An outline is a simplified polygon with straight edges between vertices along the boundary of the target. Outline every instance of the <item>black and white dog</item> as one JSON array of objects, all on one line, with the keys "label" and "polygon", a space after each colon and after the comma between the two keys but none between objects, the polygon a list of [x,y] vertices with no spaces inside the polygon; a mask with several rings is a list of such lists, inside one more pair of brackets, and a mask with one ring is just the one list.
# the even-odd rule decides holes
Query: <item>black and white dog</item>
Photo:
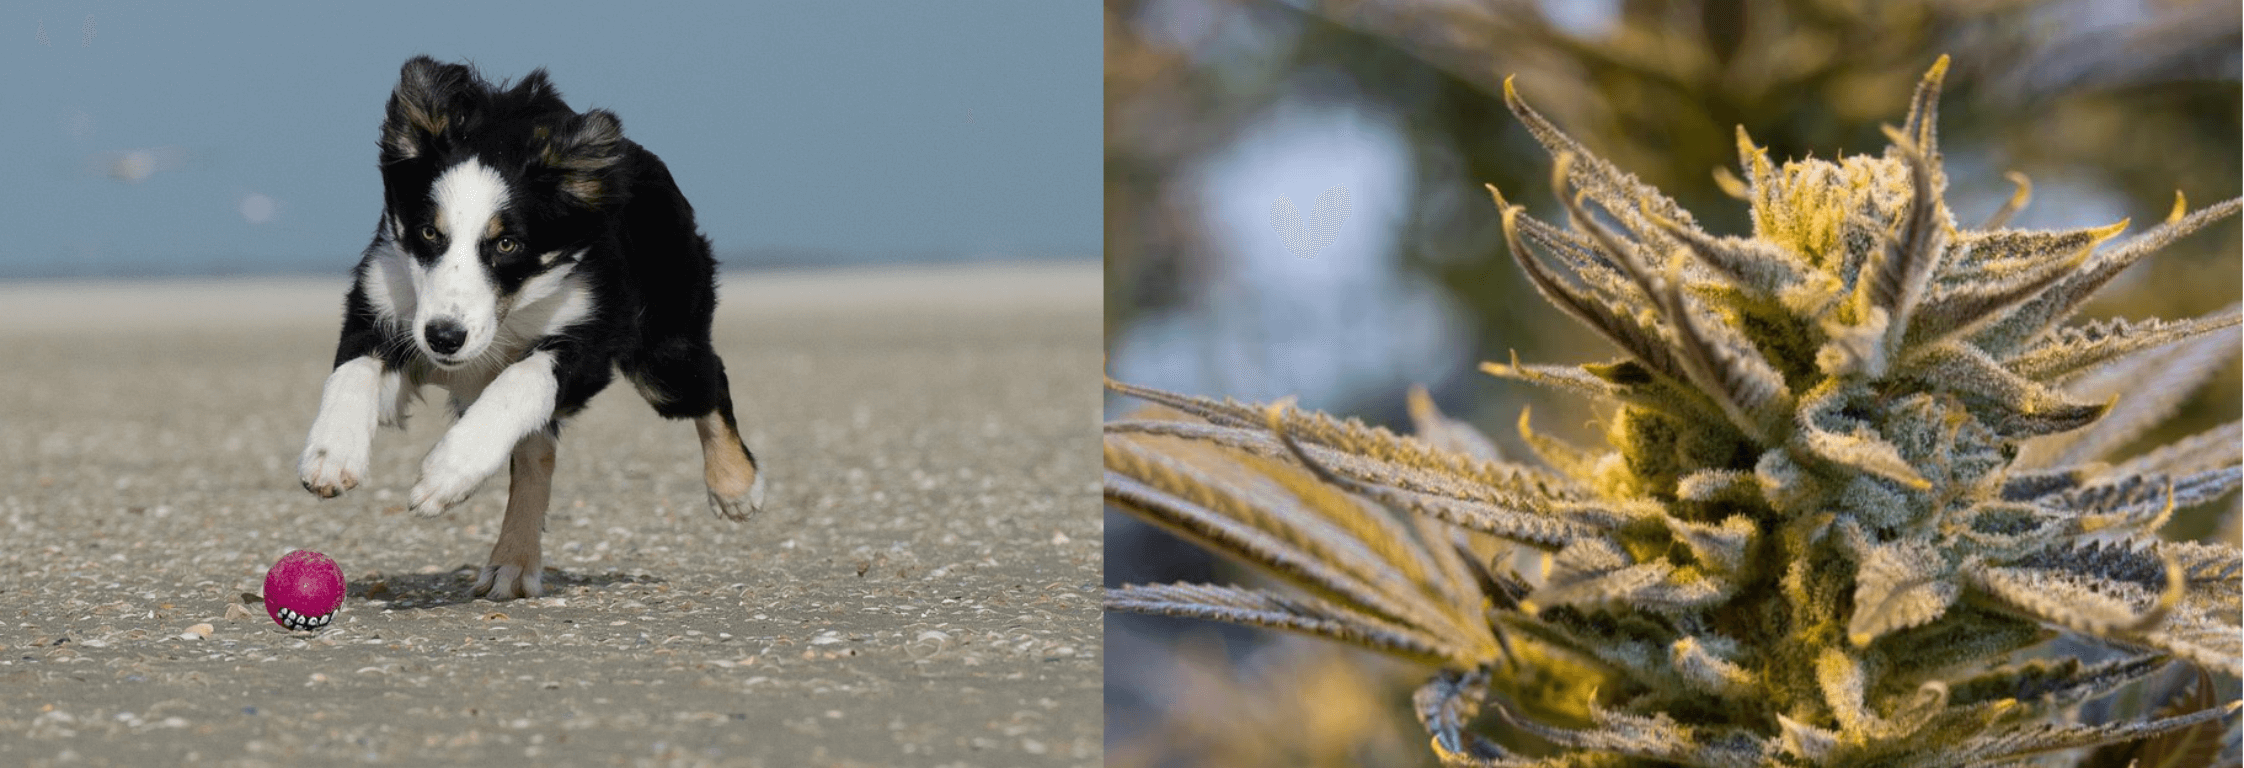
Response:
[{"label": "black and white dog", "polygon": [[617,116],[604,110],[572,111],[539,69],[512,86],[490,84],[469,67],[418,57],[405,63],[378,142],[386,203],[374,237],[353,274],[338,348],[298,470],[305,489],[330,498],[366,481],[372,433],[378,424],[401,427],[407,405],[425,383],[447,388],[457,421],[426,456],[408,501],[416,514],[434,515],[466,499],[484,480],[511,464],[510,492],[498,540],[473,592],[497,600],[541,595],[541,539],[560,422],[578,411],[620,371],[664,417],[695,420],[711,504],[722,517],[744,520],[761,506],[763,487],[757,464],[738,432],[723,365],[711,346],[716,264],[680,189],[658,157],[623,136]]}]

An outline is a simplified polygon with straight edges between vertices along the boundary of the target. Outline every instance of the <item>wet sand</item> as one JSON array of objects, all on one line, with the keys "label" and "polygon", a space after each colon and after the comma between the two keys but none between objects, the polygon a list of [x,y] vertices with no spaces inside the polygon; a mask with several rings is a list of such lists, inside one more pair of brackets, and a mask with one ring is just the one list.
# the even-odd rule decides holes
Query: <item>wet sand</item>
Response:
[{"label": "wet sand", "polygon": [[[716,329],[747,441],[766,467],[769,498],[760,517],[735,525],[708,512],[692,424],[659,420],[627,385],[612,386],[564,430],[545,539],[547,597],[499,604],[467,596],[495,536],[507,489],[502,475],[447,515],[423,520],[404,511],[419,460],[448,424],[435,389],[405,430],[377,434],[369,482],[335,500],[319,500],[298,487],[294,467],[333,351],[344,279],[171,281],[144,283],[0,283],[0,765],[301,764],[307,761],[511,765],[1091,765],[1100,762],[1099,265],[1085,264],[729,274]],[[352,593],[333,627],[316,635],[289,634],[263,616],[227,617],[278,556],[298,547],[324,551],[342,563]],[[201,622],[215,629],[206,639],[180,637]]]}]

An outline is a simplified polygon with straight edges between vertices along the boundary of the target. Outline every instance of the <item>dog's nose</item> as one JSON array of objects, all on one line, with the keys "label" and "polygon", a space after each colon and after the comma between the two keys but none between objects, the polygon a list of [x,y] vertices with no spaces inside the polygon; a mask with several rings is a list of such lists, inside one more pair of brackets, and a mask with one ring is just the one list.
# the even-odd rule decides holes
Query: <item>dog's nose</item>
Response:
[{"label": "dog's nose", "polygon": [[425,326],[424,333],[429,346],[436,352],[447,355],[457,351],[463,344],[467,335],[466,329],[459,323],[448,318],[441,318],[431,321]]}]

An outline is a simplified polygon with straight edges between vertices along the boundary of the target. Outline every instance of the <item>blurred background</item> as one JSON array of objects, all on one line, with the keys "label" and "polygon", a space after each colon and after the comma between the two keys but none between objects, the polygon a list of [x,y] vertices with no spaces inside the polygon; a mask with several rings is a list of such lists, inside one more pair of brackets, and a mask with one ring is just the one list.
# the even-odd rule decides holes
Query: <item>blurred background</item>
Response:
[{"label": "blurred background", "polygon": [[[1745,234],[1746,205],[1721,193],[1713,173],[1737,163],[1733,130],[1740,124],[1777,159],[1883,151],[1879,125],[1900,123],[1913,85],[1941,53],[1954,56],[1939,117],[1952,208],[1967,225],[1986,219],[2011,193],[2009,170],[2032,178],[2033,201],[2010,225],[2035,228],[2104,224],[2132,216],[2137,233],[2162,220],[2181,190],[2195,207],[2239,194],[2241,13],[2234,0],[1295,0],[1113,0],[1106,5],[1106,322],[1110,373],[1117,379],[1183,392],[1261,400],[1296,394],[1302,406],[1404,427],[1405,389],[1415,382],[1519,456],[1514,423],[1532,405],[1539,429],[1594,442],[1600,433],[1586,404],[1478,374],[1484,359],[1580,364],[1616,354],[1534,294],[1505,253],[1487,182],[1546,221],[1564,219],[1550,195],[1550,159],[1502,106],[1501,81],[1512,74],[1524,99],[1596,152],[1672,195],[1717,234]],[[1110,613],[1106,626],[1109,765],[1422,765],[1432,760],[1406,703],[1422,672],[1310,641],[1195,622]],[[2239,226],[2232,220],[2181,242],[2123,276],[2086,314],[2177,317],[2207,313],[2239,300]],[[1237,572],[1124,516],[1108,514],[1108,584],[1236,578]],[[1334,186],[1348,190],[1347,216],[1322,250],[1296,256],[1272,221],[1281,196],[1312,220],[1312,200]],[[2233,362],[2153,442],[2236,419],[2240,384]],[[2234,497],[2178,518],[2164,533],[2173,538],[2213,537]],[[1110,397],[1110,416],[1137,404]]]},{"label": "blurred background", "polygon": [[447,3],[415,0],[327,6],[277,2],[184,4],[122,0],[30,0],[0,9],[0,211],[0,279],[287,273],[345,276],[365,246],[381,207],[374,140],[401,63],[415,54],[475,63],[494,82],[544,66],[573,108],[617,111],[629,136],[665,158],[728,268],[1009,259],[1092,259],[1099,251],[1099,53],[1089,34],[1099,14],[1090,4],[1013,0],[920,4],[883,2]]}]

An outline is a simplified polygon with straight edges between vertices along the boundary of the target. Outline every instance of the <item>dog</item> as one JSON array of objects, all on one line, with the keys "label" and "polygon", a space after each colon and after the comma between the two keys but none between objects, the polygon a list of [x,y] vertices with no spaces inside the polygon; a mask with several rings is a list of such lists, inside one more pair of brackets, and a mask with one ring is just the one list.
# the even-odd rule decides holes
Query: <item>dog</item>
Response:
[{"label": "dog", "polygon": [[743,521],[762,507],[764,475],[739,433],[723,364],[711,343],[717,264],[684,196],[660,158],[624,136],[617,116],[605,110],[573,111],[539,68],[511,86],[487,81],[468,65],[440,63],[424,56],[405,62],[378,137],[385,204],[373,238],[353,272],[335,357],[298,468],[303,488],[326,499],[366,482],[371,439],[377,424],[399,428],[423,384],[446,388],[456,420],[424,459],[408,500],[416,515],[435,515],[461,502],[501,468],[511,469],[508,501],[496,543],[472,590],[476,596],[502,600],[541,595],[541,538],[561,425],[621,372],[663,418],[692,420],[699,436],[711,509],[724,518]]}]

